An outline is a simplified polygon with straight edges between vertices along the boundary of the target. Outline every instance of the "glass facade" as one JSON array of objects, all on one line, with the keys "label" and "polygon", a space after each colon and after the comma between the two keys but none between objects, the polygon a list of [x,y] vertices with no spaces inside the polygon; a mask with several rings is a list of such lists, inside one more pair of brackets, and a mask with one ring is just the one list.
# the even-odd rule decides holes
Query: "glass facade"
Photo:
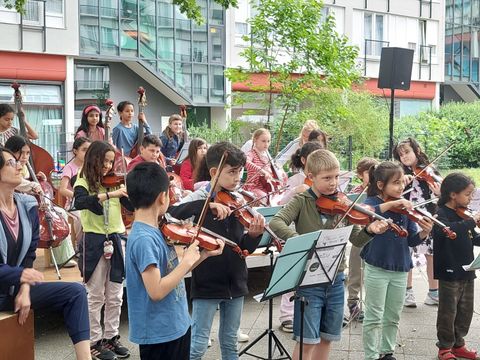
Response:
[{"label": "glass facade", "polygon": [[479,69],[480,21],[480,0],[446,0],[445,39],[445,75],[446,81],[460,81],[471,84],[480,90]]},{"label": "glass facade", "polygon": [[196,104],[225,103],[225,80],[224,76],[225,62],[225,10],[218,4],[210,0],[198,0],[197,3],[201,8],[205,21],[201,26],[186,18],[170,0],[79,0],[80,18],[80,51],[82,55],[111,56],[129,59],[136,58],[164,81],[188,97]]}]

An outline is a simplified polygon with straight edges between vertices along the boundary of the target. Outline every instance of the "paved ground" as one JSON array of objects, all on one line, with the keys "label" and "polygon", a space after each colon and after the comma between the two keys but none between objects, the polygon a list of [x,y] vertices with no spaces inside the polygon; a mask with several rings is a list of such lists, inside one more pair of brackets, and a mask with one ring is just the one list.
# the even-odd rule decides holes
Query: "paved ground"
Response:
[{"label": "paved ground", "polygon": [[[436,334],[435,325],[437,308],[424,305],[423,301],[427,291],[426,273],[424,269],[415,269],[414,274],[414,289],[418,304],[418,309],[403,309],[399,335],[397,341],[396,357],[400,360],[431,360],[436,359]],[[40,360],[63,359],[74,359],[73,348],[65,331],[60,317],[43,314],[36,314],[36,359]],[[250,288],[250,295],[246,300],[241,325],[242,331],[248,334],[252,340],[260,335],[268,326],[268,303],[258,303],[251,298],[263,290],[266,285],[269,274],[268,269],[261,268],[251,271],[249,284]],[[357,360],[363,359],[361,330],[361,324],[353,323],[343,331],[342,341],[335,344],[330,359]],[[476,304],[472,325],[467,340],[472,347],[479,347],[480,329],[480,307]],[[278,309],[279,299],[276,298],[273,318],[275,331],[282,343],[290,352],[293,350],[294,342],[290,339],[290,335],[278,330]],[[132,351],[131,359],[139,359],[138,348],[133,344],[128,342],[128,330],[126,306],[122,314],[121,331],[122,339]],[[221,359],[217,340],[218,320],[216,318],[212,332],[212,336],[215,340],[205,356],[206,360]],[[267,357],[267,343],[265,338],[253,348],[252,352],[263,357]],[[476,300],[480,295],[480,288],[477,283],[476,292]],[[244,355],[241,359],[252,359],[252,357]]]}]

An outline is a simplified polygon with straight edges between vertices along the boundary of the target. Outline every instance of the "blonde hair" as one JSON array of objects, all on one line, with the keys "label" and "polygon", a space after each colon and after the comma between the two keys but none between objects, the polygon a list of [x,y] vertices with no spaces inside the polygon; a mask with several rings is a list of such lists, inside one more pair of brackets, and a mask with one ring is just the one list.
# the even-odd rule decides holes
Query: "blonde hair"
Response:
[{"label": "blonde hair", "polygon": [[331,151],[323,149],[319,149],[314,151],[308,155],[306,163],[306,168],[308,172],[315,176],[324,171],[328,171],[333,170],[341,168],[340,167],[339,161]]},{"label": "blonde hair", "polygon": [[169,118],[169,122],[167,126],[165,128],[163,132],[163,134],[169,138],[169,139],[173,137],[175,135],[171,129],[170,126],[174,121],[182,121],[183,124],[183,119],[180,115],[176,114],[172,114]]},{"label": "blonde hair", "polygon": [[258,139],[261,135],[266,134],[270,135],[270,131],[268,129],[264,128],[259,128],[254,131],[252,135],[252,141],[254,141]]},{"label": "blonde hair", "polygon": [[311,119],[312,120],[307,120],[304,124],[299,134],[300,144],[300,146],[304,146],[303,145],[302,135],[304,131],[308,131],[311,132],[311,131],[319,129],[319,126],[316,121]]}]

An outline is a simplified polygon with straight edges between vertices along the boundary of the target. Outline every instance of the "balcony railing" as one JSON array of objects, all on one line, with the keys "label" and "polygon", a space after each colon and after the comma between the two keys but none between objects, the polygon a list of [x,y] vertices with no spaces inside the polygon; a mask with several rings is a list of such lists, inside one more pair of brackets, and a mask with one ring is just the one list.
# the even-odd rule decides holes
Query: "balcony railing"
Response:
[{"label": "balcony railing", "polygon": [[107,81],[90,81],[86,80],[88,81],[75,81],[75,91],[88,90],[86,91],[97,90],[108,90],[109,88],[109,82]]},{"label": "balcony railing", "polygon": [[431,80],[432,76],[432,46],[428,45],[419,45],[419,79],[422,79],[422,76],[425,68],[427,69],[428,75],[428,80]]},{"label": "balcony railing", "polygon": [[369,39],[365,39],[364,48],[364,74],[366,77],[367,73],[367,63],[368,57],[375,57],[380,58],[381,54],[381,49],[384,47],[388,47],[389,45],[389,41],[375,40]]}]

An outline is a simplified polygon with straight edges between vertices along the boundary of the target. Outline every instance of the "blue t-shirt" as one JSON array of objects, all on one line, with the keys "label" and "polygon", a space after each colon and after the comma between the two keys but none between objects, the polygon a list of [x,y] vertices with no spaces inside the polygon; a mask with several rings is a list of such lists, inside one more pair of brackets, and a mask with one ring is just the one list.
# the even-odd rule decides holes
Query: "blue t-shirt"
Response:
[{"label": "blue t-shirt", "polygon": [[[124,154],[128,156],[136,142],[138,137],[138,124],[132,124],[132,127],[128,128],[121,123],[119,123],[113,128],[112,133],[112,139],[115,146],[119,149],[123,148]],[[144,125],[144,130],[145,134],[151,134],[150,126]]]},{"label": "blue t-shirt", "polygon": [[168,342],[179,338],[186,333],[191,324],[188,308],[185,287],[183,279],[164,299],[155,302],[149,297],[143,282],[141,275],[149,265],[155,265],[160,271],[162,277],[168,275],[178,264],[178,259],[174,247],[167,245],[159,229],[140,222],[134,222],[127,242],[126,253],[126,283],[128,300],[129,340],[138,344],[155,344]]}]

